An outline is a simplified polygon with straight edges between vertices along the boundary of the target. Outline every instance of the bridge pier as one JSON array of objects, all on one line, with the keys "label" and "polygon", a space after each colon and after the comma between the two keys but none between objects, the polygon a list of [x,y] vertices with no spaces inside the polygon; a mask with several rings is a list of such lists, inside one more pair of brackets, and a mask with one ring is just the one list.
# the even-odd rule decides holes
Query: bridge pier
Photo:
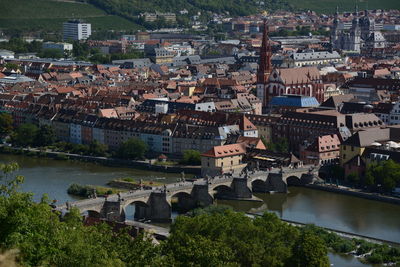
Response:
[{"label": "bridge pier", "polygon": [[198,207],[205,207],[211,205],[213,202],[213,198],[209,193],[209,186],[207,185],[201,185],[195,184],[191,193],[193,199],[194,199],[197,208]]},{"label": "bridge pier", "polygon": [[234,178],[231,186],[233,190],[235,198],[241,199],[239,198],[245,198],[247,199],[252,198],[252,191],[248,186],[248,179],[246,178]]},{"label": "bridge pier", "polygon": [[170,222],[171,220],[171,215],[172,209],[170,204],[168,203],[167,198],[166,192],[152,192],[149,199],[148,204],[149,213],[150,217],[149,219],[154,222]]},{"label": "bridge pier", "polygon": [[[104,203],[100,214],[101,218],[104,218],[110,221],[125,221],[125,213],[120,201],[107,201],[107,199]],[[89,213],[90,217],[91,213]]]},{"label": "bridge pier", "polygon": [[274,192],[283,193],[287,193],[287,184],[283,178],[283,174],[281,173],[269,173],[267,177],[268,178],[264,178],[256,179],[256,180],[252,182],[252,191],[258,193],[265,193]]}]

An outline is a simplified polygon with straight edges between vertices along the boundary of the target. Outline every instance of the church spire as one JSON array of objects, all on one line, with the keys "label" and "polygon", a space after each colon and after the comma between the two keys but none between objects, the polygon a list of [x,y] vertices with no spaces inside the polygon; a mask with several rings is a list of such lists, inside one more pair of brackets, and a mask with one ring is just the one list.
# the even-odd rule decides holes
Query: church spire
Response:
[{"label": "church spire", "polygon": [[263,25],[263,30],[262,45],[260,50],[260,54],[259,67],[257,77],[257,83],[260,84],[266,84],[267,81],[270,73],[272,72],[272,66],[271,61],[272,53],[270,41],[268,35],[268,29],[267,22],[266,18],[264,18]]}]

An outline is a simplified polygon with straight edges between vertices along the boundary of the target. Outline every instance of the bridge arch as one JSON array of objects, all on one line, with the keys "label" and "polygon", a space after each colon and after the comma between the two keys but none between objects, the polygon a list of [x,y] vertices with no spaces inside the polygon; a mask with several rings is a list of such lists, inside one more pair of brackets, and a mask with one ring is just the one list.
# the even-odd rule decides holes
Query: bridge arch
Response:
[{"label": "bridge arch", "polygon": [[210,190],[212,196],[215,198],[233,197],[234,195],[234,191],[231,186],[229,186],[225,184],[219,184],[221,185],[217,185]]},{"label": "bridge arch", "polygon": [[255,192],[263,192],[263,193],[267,191],[268,191],[267,186],[267,185],[266,181],[265,181],[261,179],[255,179],[257,180],[253,180],[251,184],[252,188],[252,191]]},{"label": "bridge arch", "polygon": [[301,178],[300,178],[296,176],[292,175],[293,176],[290,176],[286,178],[286,182],[288,186],[297,186],[301,185]]},{"label": "bridge arch", "polygon": [[148,216],[149,211],[149,207],[148,203],[142,200],[133,200],[129,201],[126,201],[123,207],[123,210],[127,219],[132,219],[140,221],[141,220],[145,220]]},{"label": "bridge arch", "polygon": [[189,191],[177,191],[179,192],[174,192],[169,196],[167,200],[170,204],[171,208],[179,213],[183,213],[188,211],[197,207],[197,205],[196,201],[192,195]]},{"label": "bridge arch", "polygon": [[89,209],[84,210],[80,211],[80,215],[85,218],[85,220],[88,218],[93,218],[100,219],[101,217],[101,216],[100,212],[99,212],[95,210]]}]

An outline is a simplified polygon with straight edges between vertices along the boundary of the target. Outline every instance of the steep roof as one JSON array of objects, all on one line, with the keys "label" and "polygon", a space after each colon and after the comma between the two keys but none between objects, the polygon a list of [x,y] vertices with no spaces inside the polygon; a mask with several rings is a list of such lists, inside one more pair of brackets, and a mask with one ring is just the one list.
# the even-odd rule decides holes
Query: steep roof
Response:
[{"label": "steep roof", "polygon": [[347,145],[359,147],[363,147],[370,146],[373,142],[380,141],[386,141],[390,139],[390,129],[388,128],[383,129],[377,128],[373,128],[375,129],[371,129],[360,131],[359,131],[355,134],[347,139],[343,144],[343,145]]},{"label": "steep roof", "polygon": [[320,79],[320,75],[319,70],[315,67],[303,67],[299,68],[293,68],[281,69],[277,69],[277,71],[282,80],[285,84],[307,83],[309,83],[313,80]]},{"label": "steep roof", "polygon": [[206,152],[202,154],[202,156],[207,157],[215,157],[213,158],[225,157],[234,156],[244,154],[246,153],[246,149],[240,144],[229,144],[231,145],[216,146]]}]

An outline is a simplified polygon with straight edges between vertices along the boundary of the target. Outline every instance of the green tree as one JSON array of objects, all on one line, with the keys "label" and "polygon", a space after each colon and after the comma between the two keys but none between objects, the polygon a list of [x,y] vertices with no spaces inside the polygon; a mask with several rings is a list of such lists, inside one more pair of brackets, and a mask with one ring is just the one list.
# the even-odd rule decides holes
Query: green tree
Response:
[{"label": "green tree", "polygon": [[38,128],[36,125],[32,124],[21,124],[16,130],[13,136],[12,137],[12,143],[18,146],[20,146],[24,147],[34,145],[35,140],[38,132]]},{"label": "green tree", "polygon": [[347,176],[347,180],[354,185],[358,185],[360,181],[359,175],[356,173],[352,173]]},{"label": "green tree", "polygon": [[37,132],[37,133],[35,137],[34,145],[39,147],[52,145],[54,144],[56,140],[56,136],[52,127],[48,125],[42,125]]},{"label": "green tree", "polygon": [[201,163],[201,156],[199,151],[195,150],[185,150],[183,154],[183,158],[181,162],[182,164],[193,165],[200,165]]},{"label": "green tree", "polygon": [[278,139],[272,142],[267,143],[267,149],[268,149],[275,152],[284,153],[288,153],[289,151],[289,144],[287,139],[285,138],[278,138]]},{"label": "green tree", "polygon": [[52,49],[48,48],[50,49],[45,49],[41,51],[38,55],[39,57],[44,58],[52,58],[56,59],[63,58],[64,56],[64,52],[58,49]]},{"label": "green tree", "polygon": [[126,141],[127,142],[122,143],[117,153],[117,157],[124,159],[140,159],[144,158],[145,153],[148,151],[148,147],[146,143],[141,140],[137,138],[132,138]]},{"label": "green tree", "polygon": [[[164,245],[163,250],[178,266],[192,266],[199,262],[205,263],[210,262],[205,265],[219,266],[283,266],[288,263],[292,255],[292,247],[299,234],[296,228],[282,222],[275,214],[267,213],[260,217],[253,220],[241,213],[237,213],[229,209],[225,209],[215,212],[200,214],[194,217],[180,216],[171,227],[171,235]],[[196,244],[194,241],[201,240]],[[201,253],[196,253],[196,251],[201,251]]]},{"label": "green tree", "polygon": [[377,188],[381,186],[382,190],[389,193],[392,192],[395,187],[400,184],[400,164],[395,162],[392,160],[388,160],[377,163],[370,164],[367,168],[365,176],[365,185],[370,187]]},{"label": "green tree", "polygon": [[52,211],[45,196],[39,203],[33,202],[31,194],[17,192],[17,187],[22,181],[22,177],[12,178],[10,174],[18,168],[17,164],[6,165],[2,164],[0,168],[3,174],[0,178],[0,221],[1,228],[0,235],[0,247],[5,249],[18,248],[20,252],[18,261],[25,266],[133,266],[165,266],[159,252],[159,248],[154,246],[146,236],[139,236],[133,240],[125,231],[115,232],[106,224],[101,224],[94,226],[83,226],[80,211],[73,209],[61,221],[58,213]]},{"label": "green tree", "polygon": [[293,248],[294,249],[293,254],[293,262],[292,266],[304,267],[309,266],[321,267],[330,266],[329,261],[327,254],[327,248],[323,240],[313,233],[308,231],[302,231],[300,238],[296,242]]},{"label": "green tree", "polygon": [[13,120],[11,115],[6,113],[0,113],[0,136],[6,136],[12,132],[13,128]]},{"label": "green tree", "polygon": [[96,139],[89,144],[89,154],[93,156],[105,156],[108,149],[107,145],[106,145],[99,143]]},{"label": "green tree", "polygon": [[9,62],[4,65],[7,70],[10,71],[15,71],[20,70],[20,69],[19,65],[14,63]]}]

